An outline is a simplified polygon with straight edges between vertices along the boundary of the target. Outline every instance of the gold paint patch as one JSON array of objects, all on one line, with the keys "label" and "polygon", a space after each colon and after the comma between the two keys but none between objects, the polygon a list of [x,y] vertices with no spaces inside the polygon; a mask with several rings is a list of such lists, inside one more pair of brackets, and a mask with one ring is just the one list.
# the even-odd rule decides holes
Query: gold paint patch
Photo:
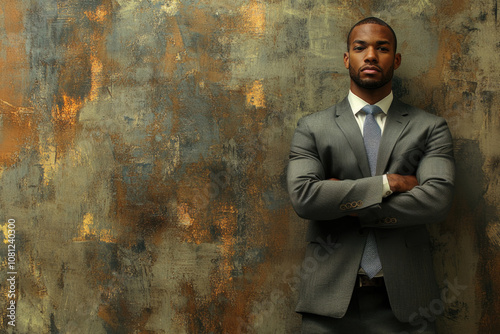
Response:
[{"label": "gold paint patch", "polygon": [[73,237],[73,241],[78,241],[80,242],[85,241],[96,240],[108,243],[115,243],[116,239],[112,235],[111,230],[104,230],[106,229],[99,230],[95,228],[94,223],[94,218],[92,213],[86,213],[83,219],[82,224],[80,228],[78,237],[74,238]]},{"label": "gold paint patch", "polygon": [[261,81],[257,80],[252,83],[252,84],[249,88],[246,95],[246,102],[247,106],[253,106],[257,108],[266,108],[264,89]]},{"label": "gold paint patch", "polygon": [[263,34],[265,30],[266,22],[266,5],[262,3],[255,0],[252,0],[249,4],[241,7],[240,11],[242,15],[243,21],[244,32],[251,32],[255,34]]}]

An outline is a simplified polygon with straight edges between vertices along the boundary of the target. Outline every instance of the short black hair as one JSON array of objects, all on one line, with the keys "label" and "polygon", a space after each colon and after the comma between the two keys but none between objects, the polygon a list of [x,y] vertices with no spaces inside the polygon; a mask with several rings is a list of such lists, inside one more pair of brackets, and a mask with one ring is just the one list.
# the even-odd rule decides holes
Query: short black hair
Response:
[{"label": "short black hair", "polygon": [[389,28],[394,38],[395,45],[394,49],[396,53],[397,47],[397,38],[395,33],[391,26],[381,19],[376,17],[368,17],[364,19],[355,24],[350,30],[347,36],[347,51],[349,51],[350,45],[349,43],[351,34],[355,27],[366,24],[375,24],[383,26]]}]

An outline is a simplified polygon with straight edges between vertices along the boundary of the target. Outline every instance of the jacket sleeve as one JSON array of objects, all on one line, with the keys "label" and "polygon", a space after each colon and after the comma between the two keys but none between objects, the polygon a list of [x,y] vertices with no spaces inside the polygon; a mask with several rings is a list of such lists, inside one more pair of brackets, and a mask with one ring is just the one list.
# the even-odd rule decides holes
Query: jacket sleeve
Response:
[{"label": "jacket sleeve", "polygon": [[[437,222],[444,220],[451,206],[453,196],[455,172],[452,138],[447,125],[444,119],[438,118],[427,140],[423,154],[416,170],[416,176],[419,184],[410,191],[391,195],[380,204],[363,211],[359,216],[363,226],[368,226],[386,228],[393,228]],[[405,174],[403,172],[396,170],[391,173]],[[408,159],[412,159],[411,155]]]},{"label": "jacket sleeve", "polygon": [[356,213],[373,206],[378,206],[382,203],[383,183],[382,176],[367,177],[354,180],[345,180],[337,181],[325,180],[326,175],[317,146],[317,142],[307,123],[307,118],[303,118],[299,122],[294,134],[292,141],[287,174],[287,185],[293,208],[300,217],[312,220],[333,220],[351,214]]}]

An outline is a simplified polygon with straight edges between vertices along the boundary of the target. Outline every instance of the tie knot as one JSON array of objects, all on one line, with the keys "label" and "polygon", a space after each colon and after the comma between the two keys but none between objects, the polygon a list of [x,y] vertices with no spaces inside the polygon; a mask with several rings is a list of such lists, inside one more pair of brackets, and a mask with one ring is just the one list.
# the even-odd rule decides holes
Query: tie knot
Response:
[{"label": "tie knot", "polygon": [[381,112],[382,112],[381,108],[376,105],[367,105],[362,108],[362,109],[366,114],[370,114],[375,115]]}]

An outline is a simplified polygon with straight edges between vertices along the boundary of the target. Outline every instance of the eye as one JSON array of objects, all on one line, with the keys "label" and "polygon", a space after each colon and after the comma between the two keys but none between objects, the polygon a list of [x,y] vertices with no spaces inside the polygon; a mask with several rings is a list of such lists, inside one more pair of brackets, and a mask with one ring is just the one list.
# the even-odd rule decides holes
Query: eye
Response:
[{"label": "eye", "polygon": [[378,49],[383,52],[389,52],[389,49],[386,47],[379,47]]},{"label": "eye", "polygon": [[364,48],[365,47],[359,46],[354,46],[353,49],[355,51],[362,51]]}]

